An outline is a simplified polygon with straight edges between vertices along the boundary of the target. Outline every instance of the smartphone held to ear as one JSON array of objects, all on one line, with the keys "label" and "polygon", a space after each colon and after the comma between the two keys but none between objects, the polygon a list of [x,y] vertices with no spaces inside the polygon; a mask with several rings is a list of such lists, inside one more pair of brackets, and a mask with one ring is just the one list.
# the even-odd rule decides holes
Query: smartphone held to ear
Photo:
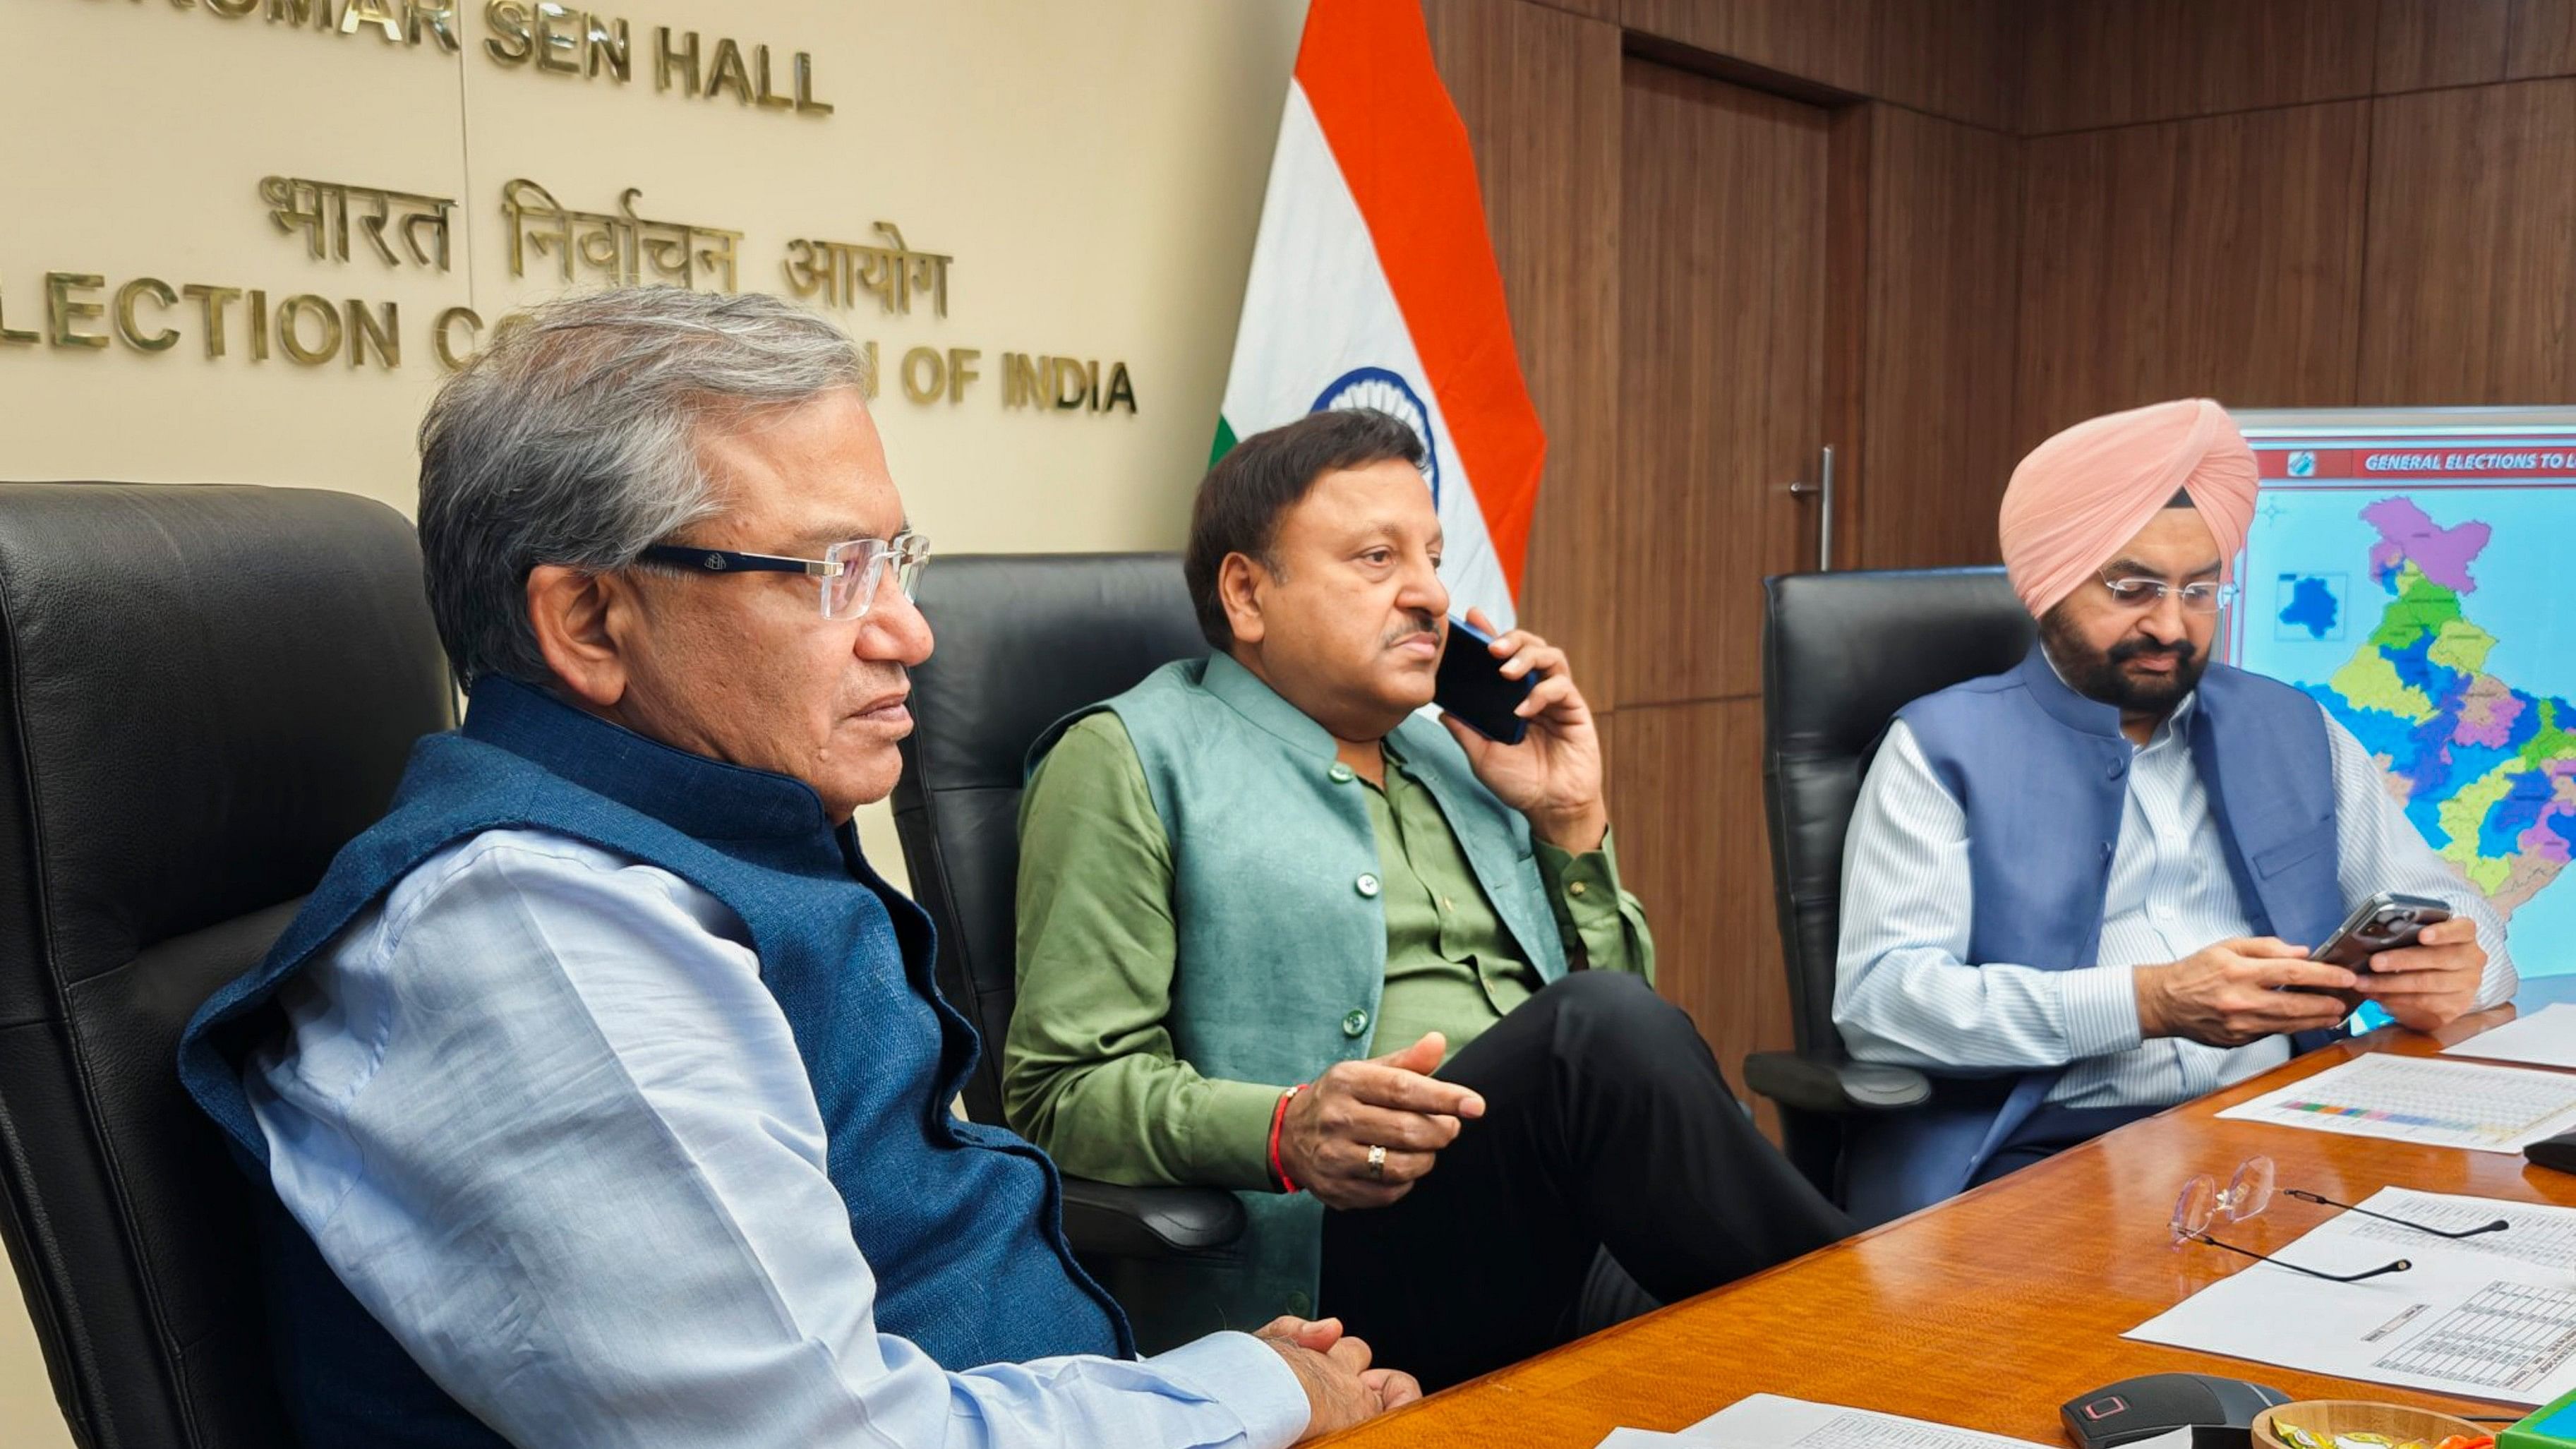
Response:
[{"label": "smartphone held to ear", "polygon": [[1452,616],[1446,643],[1437,668],[1434,704],[1488,738],[1509,746],[1523,741],[1528,722],[1513,713],[1535,687],[1535,674],[1509,679],[1500,672],[1504,662],[1490,653],[1493,637]]},{"label": "smartphone held to ear", "polygon": [[2362,972],[2371,970],[2371,958],[2379,953],[2414,945],[2423,928],[2450,919],[2453,912],[2442,902],[2427,897],[2380,891],[2356,907],[2331,939],[2312,953],[2311,959]]}]

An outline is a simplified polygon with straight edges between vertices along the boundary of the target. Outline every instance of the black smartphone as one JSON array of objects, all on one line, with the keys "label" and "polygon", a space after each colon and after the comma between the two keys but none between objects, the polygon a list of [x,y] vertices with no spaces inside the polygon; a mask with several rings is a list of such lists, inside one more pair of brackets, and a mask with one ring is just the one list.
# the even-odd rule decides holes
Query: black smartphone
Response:
[{"label": "black smartphone", "polygon": [[1528,723],[1513,712],[1535,687],[1535,673],[1515,679],[1502,676],[1502,662],[1489,652],[1494,639],[1462,620],[1451,617],[1445,646],[1437,668],[1434,704],[1485,736],[1506,745],[1521,743]]},{"label": "black smartphone", "polygon": [[2311,959],[2340,966],[2358,972],[2371,970],[2370,961],[2375,954],[2413,945],[2423,928],[2451,918],[2452,912],[2443,902],[2427,897],[2380,891],[2357,906],[2330,940],[2312,953]]}]

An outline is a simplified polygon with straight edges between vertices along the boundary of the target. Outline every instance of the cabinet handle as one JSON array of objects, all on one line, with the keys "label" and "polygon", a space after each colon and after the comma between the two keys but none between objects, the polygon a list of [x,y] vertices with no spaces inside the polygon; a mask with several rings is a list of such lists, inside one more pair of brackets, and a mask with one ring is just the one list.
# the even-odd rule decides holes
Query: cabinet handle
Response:
[{"label": "cabinet handle", "polygon": [[1831,572],[1834,507],[1835,458],[1833,446],[1827,445],[1820,448],[1818,482],[1794,481],[1787,486],[1792,495],[1803,497],[1814,496],[1818,503],[1818,552],[1816,568],[1818,572]]}]

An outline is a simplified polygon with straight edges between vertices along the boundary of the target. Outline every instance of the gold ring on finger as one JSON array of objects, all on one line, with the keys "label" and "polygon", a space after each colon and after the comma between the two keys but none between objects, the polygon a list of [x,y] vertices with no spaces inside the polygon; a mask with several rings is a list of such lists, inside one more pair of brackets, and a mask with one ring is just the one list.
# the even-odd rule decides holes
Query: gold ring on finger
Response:
[{"label": "gold ring on finger", "polygon": [[1368,1173],[1374,1179],[1382,1179],[1387,1159],[1387,1149],[1382,1145],[1374,1145],[1369,1148],[1366,1160]]}]

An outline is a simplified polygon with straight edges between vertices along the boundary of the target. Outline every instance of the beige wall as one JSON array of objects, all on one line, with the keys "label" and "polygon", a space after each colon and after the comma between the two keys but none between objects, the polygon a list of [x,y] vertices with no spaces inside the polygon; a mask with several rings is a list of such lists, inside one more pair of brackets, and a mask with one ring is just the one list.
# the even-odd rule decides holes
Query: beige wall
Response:
[{"label": "beige wall", "polygon": [[[873,299],[835,317],[881,349],[879,420],[913,520],[944,551],[1173,547],[1212,431],[1264,179],[1305,0],[1121,0],[1116,5],[963,0],[911,5],[835,0],[611,0],[634,29],[634,80],[622,85],[494,62],[481,0],[457,4],[462,53],[215,15],[195,0],[4,0],[0,36],[11,84],[0,90],[0,327],[43,331],[46,272],[100,274],[113,289],[135,277],[397,303],[404,351],[399,370],[251,360],[236,304],[223,360],[206,359],[196,303],[168,314],[181,339],[161,353],[0,343],[0,478],[259,482],[349,489],[409,510],[417,416],[441,373],[427,343],[438,310],[468,304],[488,319],[563,284],[510,276],[499,189],[511,177],[538,180],[567,208],[614,212],[620,191],[640,187],[637,214],[739,230],[743,287],[781,290],[781,253],[792,237],[873,242],[872,222],[892,219],[914,249],[953,254],[949,315],[884,316]],[[273,174],[448,195],[460,203],[452,270],[388,269],[359,242],[350,261],[318,260],[270,223],[256,186]],[[770,46],[781,91],[791,51],[810,51],[823,118],[657,92],[650,51],[659,25]],[[1135,381],[1136,413],[1037,412],[1002,406],[1004,350],[1125,361]],[[65,1443],[16,1298],[0,1303],[0,1441],[28,1447]],[[911,403],[891,375],[911,346],[980,348],[982,377],[960,402]],[[882,811],[866,821],[874,856],[896,858]]]}]

